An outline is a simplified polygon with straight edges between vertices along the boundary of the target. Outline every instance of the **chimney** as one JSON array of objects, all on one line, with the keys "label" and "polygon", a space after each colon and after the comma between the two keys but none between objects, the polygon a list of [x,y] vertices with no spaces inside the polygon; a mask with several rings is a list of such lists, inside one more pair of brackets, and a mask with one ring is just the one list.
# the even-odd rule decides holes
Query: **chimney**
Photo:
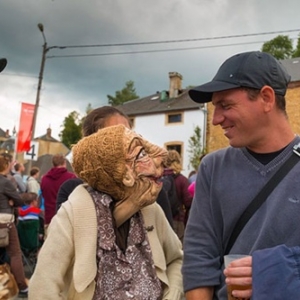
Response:
[{"label": "chimney", "polygon": [[169,98],[175,98],[178,96],[182,89],[182,75],[177,72],[169,72],[170,83],[169,92]]},{"label": "chimney", "polygon": [[52,131],[50,127],[48,128],[47,129],[47,135],[46,133],[47,137],[47,138],[51,138],[51,135]]},{"label": "chimney", "polygon": [[9,132],[9,130],[7,129],[5,133],[5,138],[9,138],[10,137]]}]

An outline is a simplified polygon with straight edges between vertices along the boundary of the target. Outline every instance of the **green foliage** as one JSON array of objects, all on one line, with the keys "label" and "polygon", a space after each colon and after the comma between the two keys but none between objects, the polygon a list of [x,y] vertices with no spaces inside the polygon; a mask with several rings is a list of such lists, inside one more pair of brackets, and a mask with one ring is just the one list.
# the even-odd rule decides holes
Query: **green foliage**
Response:
[{"label": "green foliage", "polygon": [[133,100],[138,98],[140,97],[136,94],[133,81],[128,81],[127,80],[126,85],[121,91],[116,91],[115,93],[115,97],[111,96],[112,95],[107,95],[109,105],[116,106],[128,101]]},{"label": "green foliage", "polygon": [[296,48],[292,56],[293,58],[300,57],[300,34],[298,39]]},{"label": "green foliage", "polygon": [[72,145],[77,143],[81,138],[82,134],[81,133],[81,121],[79,117],[79,113],[75,111],[73,111],[65,118],[62,126],[63,128],[59,135],[62,142],[70,149]]},{"label": "green foliage", "polygon": [[204,153],[204,149],[202,149],[201,140],[201,130],[199,126],[196,126],[194,130],[194,134],[189,138],[189,147],[188,152],[190,153],[189,158],[189,162],[191,166],[192,166],[194,170],[198,170],[197,169],[200,163],[200,158]]},{"label": "green foliage", "polygon": [[266,52],[271,54],[276,58],[280,60],[284,59],[291,58],[293,54],[293,47],[292,38],[291,40],[288,36],[282,35],[278,35],[278,36],[271,40],[263,44],[262,48],[262,52]]}]

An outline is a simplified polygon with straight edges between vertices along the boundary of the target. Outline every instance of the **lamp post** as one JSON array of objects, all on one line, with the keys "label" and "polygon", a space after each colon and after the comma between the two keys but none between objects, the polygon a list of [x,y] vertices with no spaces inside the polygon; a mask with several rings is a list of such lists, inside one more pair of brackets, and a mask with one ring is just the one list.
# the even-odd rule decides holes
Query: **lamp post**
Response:
[{"label": "lamp post", "polygon": [[47,42],[44,33],[44,28],[43,24],[40,23],[37,25],[42,34],[44,42],[43,47],[41,64],[40,68],[38,84],[37,91],[35,106],[34,111],[32,127],[32,139],[34,138],[35,132],[36,123],[37,115],[40,99],[40,93],[42,85],[43,76],[46,58],[46,54],[49,50],[52,47],[48,48],[47,46]]},{"label": "lamp post", "polygon": [[[38,80],[38,84],[36,98],[35,106],[34,111],[32,124],[31,131],[31,139],[34,139],[36,125],[37,117],[38,110],[40,101],[40,94],[42,85],[44,69],[46,60],[46,55],[49,50],[55,48],[61,49],[65,49],[67,47],[63,46],[54,46],[48,47],[47,44],[46,38],[44,32],[44,27],[42,23],[39,23],[37,26],[42,34],[44,43],[43,45],[42,52],[42,58],[41,62],[39,75]],[[28,168],[28,172],[30,172],[32,161],[33,160],[29,160]]]},{"label": "lamp post", "polygon": [[[39,106],[40,98],[40,93],[42,85],[43,76],[46,58],[46,54],[52,47],[47,47],[47,43],[46,38],[44,34],[44,28],[43,24],[40,23],[37,25],[42,34],[44,42],[43,46],[42,57],[40,68],[38,83],[36,98],[33,117],[31,135],[31,139],[33,140],[34,139],[37,116]],[[28,170],[27,168],[28,174],[29,174],[32,164],[32,160],[31,158],[28,162]]]}]

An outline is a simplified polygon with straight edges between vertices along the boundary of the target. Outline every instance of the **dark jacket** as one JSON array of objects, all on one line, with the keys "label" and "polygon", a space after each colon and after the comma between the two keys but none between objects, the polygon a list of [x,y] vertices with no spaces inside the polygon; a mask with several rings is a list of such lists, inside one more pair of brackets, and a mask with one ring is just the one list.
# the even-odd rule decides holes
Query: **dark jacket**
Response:
[{"label": "dark jacket", "polygon": [[252,266],[253,288],[253,295],[251,299],[256,300],[261,300],[270,299],[274,300],[291,299],[300,299],[300,246],[288,247],[285,245],[280,245],[275,247],[254,251],[252,255],[253,257]]},{"label": "dark jacket", "polygon": [[168,200],[168,195],[166,191],[163,186],[163,188],[159,193],[156,202],[160,205],[163,210],[168,221],[171,227],[173,228],[173,219],[172,212],[169,199]]},{"label": "dark jacket", "polygon": [[71,178],[75,178],[76,176],[74,173],[68,172],[65,167],[53,167],[42,177],[41,184],[41,189],[44,200],[45,210],[45,223],[46,225],[50,223],[52,218],[56,212],[56,199],[58,191],[61,185],[67,180]]},{"label": "dark jacket", "polygon": [[9,205],[8,200],[13,200],[14,204],[14,207],[22,206],[24,203],[12,182],[5,176],[1,174],[0,175],[0,213],[8,213],[13,214],[13,208]]},{"label": "dark jacket", "polygon": [[60,187],[57,195],[56,204],[56,211],[58,211],[58,210],[63,203],[67,200],[69,196],[78,185],[83,184],[83,180],[82,180],[79,178],[71,178],[64,182]]}]

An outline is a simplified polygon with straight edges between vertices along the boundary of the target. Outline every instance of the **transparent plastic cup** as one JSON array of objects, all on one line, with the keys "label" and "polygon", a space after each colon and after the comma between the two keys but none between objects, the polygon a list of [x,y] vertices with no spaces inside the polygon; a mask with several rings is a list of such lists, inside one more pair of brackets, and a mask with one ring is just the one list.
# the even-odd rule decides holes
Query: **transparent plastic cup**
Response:
[{"label": "transparent plastic cup", "polygon": [[[246,290],[251,289],[251,286],[245,286],[231,285],[227,285],[227,292],[228,300],[236,300],[238,299],[232,296],[232,291],[235,290]],[[239,259],[249,256],[250,255],[236,254],[229,254],[224,256],[224,262],[225,268],[233,261]]]}]

